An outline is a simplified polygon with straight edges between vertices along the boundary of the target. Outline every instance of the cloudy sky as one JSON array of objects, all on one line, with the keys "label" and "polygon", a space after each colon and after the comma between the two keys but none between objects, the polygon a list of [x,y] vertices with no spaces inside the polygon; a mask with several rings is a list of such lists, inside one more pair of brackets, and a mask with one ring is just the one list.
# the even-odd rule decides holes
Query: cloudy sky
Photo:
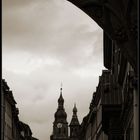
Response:
[{"label": "cloudy sky", "polygon": [[68,116],[67,120],[70,122],[74,103],[76,102],[78,110],[78,116],[80,123],[83,117],[89,112],[89,105],[92,98],[92,94],[95,90],[98,83],[98,79],[104,69],[103,64],[102,29],[91,19],[87,15],[70,3],[65,0],[3,0],[2,13],[3,18],[2,23],[2,55],[3,77],[7,82],[13,92],[19,111],[19,118],[24,122],[29,124],[32,130],[34,136],[42,140],[49,140],[49,137],[52,132],[52,124],[54,120],[54,114],[57,108],[57,100],[59,96],[61,81],[63,84],[63,96],[65,100],[64,106]]}]

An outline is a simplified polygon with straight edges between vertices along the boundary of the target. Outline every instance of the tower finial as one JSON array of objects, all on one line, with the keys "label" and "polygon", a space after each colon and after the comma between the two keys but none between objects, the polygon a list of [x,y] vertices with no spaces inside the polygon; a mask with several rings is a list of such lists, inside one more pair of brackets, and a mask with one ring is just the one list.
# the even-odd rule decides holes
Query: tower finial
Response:
[{"label": "tower finial", "polygon": [[62,94],[62,81],[61,83],[60,94]]},{"label": "tower finial", "polygon": [[61,81],[60,94],[60,98],[59,96],[58,102],[59,106],[63,106],[64,100],[62,94],[62,83]]},{"label": "tower finial", "polygon": [[76,114],[77,110],[76,103],[74,103],[73,113]]}]

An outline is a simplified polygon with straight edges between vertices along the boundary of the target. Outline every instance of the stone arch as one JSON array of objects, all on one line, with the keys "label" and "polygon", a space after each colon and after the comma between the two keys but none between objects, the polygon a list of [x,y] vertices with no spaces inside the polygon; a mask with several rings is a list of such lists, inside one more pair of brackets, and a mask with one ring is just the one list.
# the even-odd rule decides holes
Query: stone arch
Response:
[{"label": "stone arch", "polygon": [[138,30],[137,32],[138,22],[137,18],[138,10],[137,12],[138,6],[138,0],[132,0],[134,1],[126,0],[79,0],[67,0],[79,8],[83,11],[89,16],[101,27],[111,40],[113,40],[120,49],[122,53],[124,56],[132,66],[134,69],[136,73],[137,71],[138,57]]}]

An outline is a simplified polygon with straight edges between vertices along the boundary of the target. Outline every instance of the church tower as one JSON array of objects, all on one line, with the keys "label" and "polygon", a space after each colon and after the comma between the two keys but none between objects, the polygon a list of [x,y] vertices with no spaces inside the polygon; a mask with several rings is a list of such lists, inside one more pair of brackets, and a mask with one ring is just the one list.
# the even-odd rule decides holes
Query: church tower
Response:
[{"label": "church tower", "polygon": [[79,121],[77,115],[77,110],[76,105],[75,103],[73,110],[73,114],[72,119],[69,126],[70,128],[70,140],[80,140],[78,139],[79,135],[78,137],[79,133],[80,127]]},{"label": "church tower", "polygon": [[55,118],[53,125],[53,134],[51,136],[51,140],[68,140],[68,126],[67,119],[67,115],[64,108],[64,100],[62,94],[62,88],[61,86],[60,92],[60,96],[58,100],[58,107],[56,112],[54,116]]}]

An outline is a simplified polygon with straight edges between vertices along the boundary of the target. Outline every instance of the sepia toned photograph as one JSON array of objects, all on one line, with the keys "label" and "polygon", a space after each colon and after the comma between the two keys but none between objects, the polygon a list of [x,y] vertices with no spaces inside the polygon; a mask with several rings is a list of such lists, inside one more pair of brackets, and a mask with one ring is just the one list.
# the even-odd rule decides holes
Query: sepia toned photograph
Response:
[{"label": "sepia toned photograph", "polygon": [[2,68],[1,91],[1,140],[139,140],[139,48],[139,0],[2,0]]}]

